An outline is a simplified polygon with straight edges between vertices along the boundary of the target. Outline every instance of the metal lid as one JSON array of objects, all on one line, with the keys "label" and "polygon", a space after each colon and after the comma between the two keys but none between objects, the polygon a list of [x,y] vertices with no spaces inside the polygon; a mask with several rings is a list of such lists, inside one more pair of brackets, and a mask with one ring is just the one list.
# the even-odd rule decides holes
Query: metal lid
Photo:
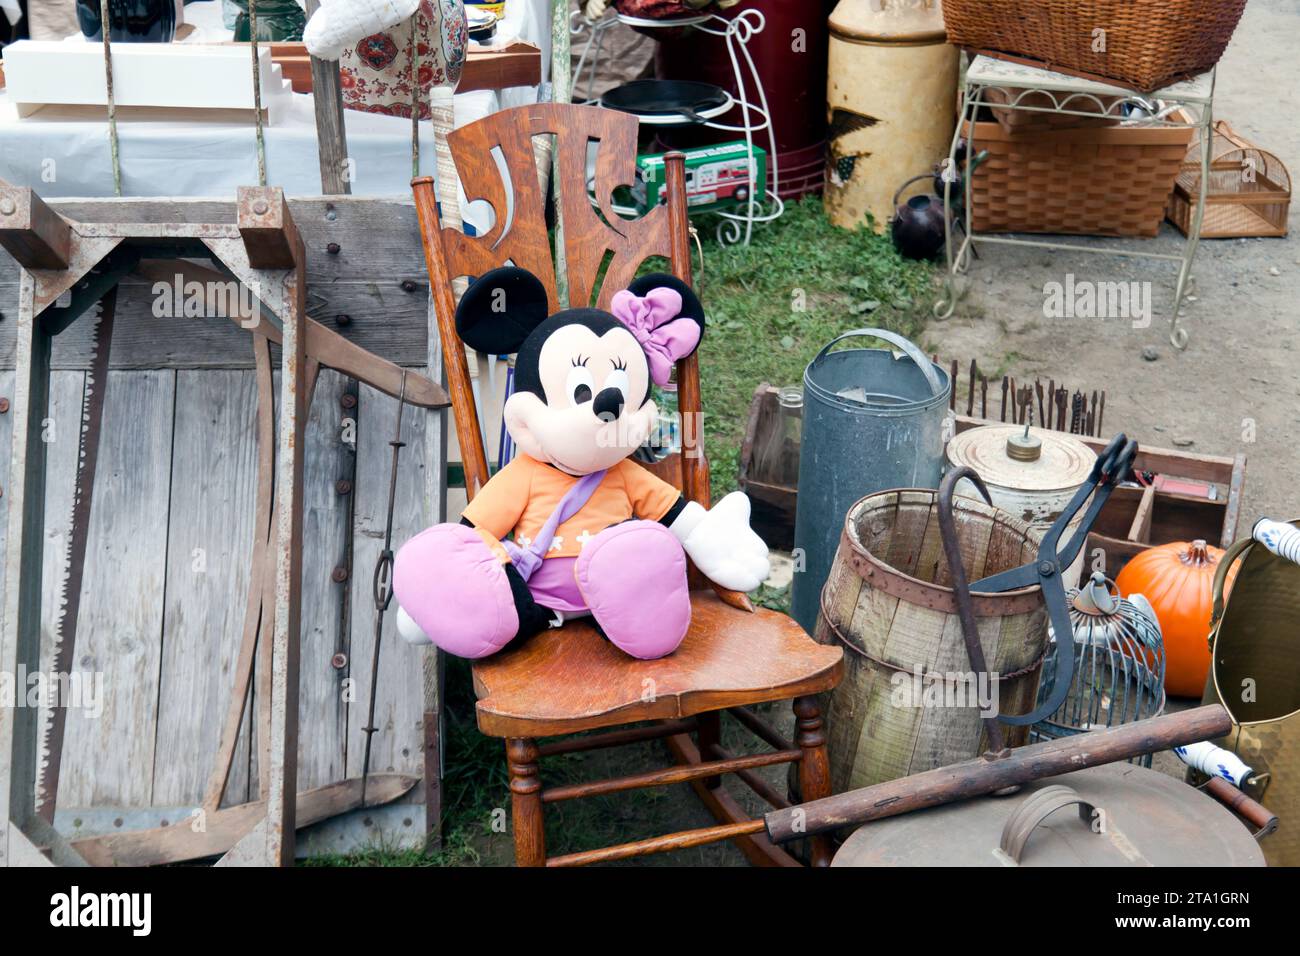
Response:
[{"label": "metal lid", "polygon": [[831,32],[838,37],[852,41],[875,43],[920,44],[925,43],[945,43],[947,39],[940,0],[841,0],[830,16],[828,22]]},{"label": "metal lid", "polygon": [[[1173,777],[1126,763],[1099,766],[1029,783],[1017,795],[1002,797],[987,796],[918,811],[869,823],[852,834],[833,859],[832,866],[1191,866],[1264,866],[1261,849],[1249,829],[1214,799]],[[1048,787],[1069,787],[1087,806],[1104,812],[1105,827],[1096,826],[1097,819],[1081,820],[1078,806],[1066,805],[1044,817],[1025,813],[1025,804]],[[1009,828],[1019,837],[1011,858],[1005,848]],[[1021,818],[1013,828],[1006,824],[1019,812]]]},{"label": "metal lid", "polygon": [[1056,491],[1076,488],[1087,478],[1096,459],[1096,453],[1079,439],[1065,433],[1031,427],[1028,434],[1040,444],[1038,456],[1018,458],[1009,453],[1011,441],[1023,446],[1024,425],[1000,424],[972,428],[955,435],[948,444],[947,456],[952,466],[970,466],[991,486],[1027,491]]}]

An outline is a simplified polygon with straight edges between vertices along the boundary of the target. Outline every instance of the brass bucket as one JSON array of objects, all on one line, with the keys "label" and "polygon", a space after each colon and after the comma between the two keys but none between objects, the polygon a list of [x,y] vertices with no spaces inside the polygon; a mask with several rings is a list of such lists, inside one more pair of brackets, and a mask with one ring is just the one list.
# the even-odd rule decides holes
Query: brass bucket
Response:
[{"label": "brass bucket", "polygon": [[[1221,702],[1234,718],[1233,731],[1214,743],[1236,753],[1256,774],[1243,789],[1279,817],[1283,825],[1261,844],[1269,866],[1300,866],[1300,566],[1247,537],[1233,544],[1221,559],[1214,589],[1215,620],[1210,639],[1214,662],[1203,699],[1207,703]],[[1241,562],[1225,606],[1224,588],[1227,570],[1240,556]],[[1300,528],[1300,519],[1289,523]]]}]

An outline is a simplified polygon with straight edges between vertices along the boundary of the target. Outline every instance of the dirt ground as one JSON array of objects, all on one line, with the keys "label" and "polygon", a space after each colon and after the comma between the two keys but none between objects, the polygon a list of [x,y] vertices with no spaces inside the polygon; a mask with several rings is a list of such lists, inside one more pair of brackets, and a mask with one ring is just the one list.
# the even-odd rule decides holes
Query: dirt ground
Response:
[{"label": "dirt ground", "polygon": [[[1194,301],[1185,303],[1183,321],[1192,339],[1180,354],[1167,337],[1177,263],[1007,246],[985,246],[971,266],[967,297],[951,320],[929,326],[926,344],[943,358],[977,359],[982,367],[1007,371],[1021,381],[1036,375],[1107,392],[1106,431],[1122,429],[1141,443],[1217,455],[1247,454],[1248,464],[1239,535],[1258,517],[1300,518],[1300,483],[1295,479],[1300,414],[1300,231],[1284,239],[1204,240],[1192,265]],[[1295,176],[1300,170],[1300,69],[1294,47],[1300,32],[1300,0],[1252,0],[1219,68],[1214,112],[1247,138],[1277,155]],[[1127,319],[1044,318],[1045,284],[1064,281],[1071,272],[1077,281],[1151,281],[1154,317],[1149,329],[1134,329]],[[1098,246],[1125,244],[1178,254],[1184,237],[1167,223],[1153,240],[1080,240]],[[1153,362],[1142,358],[1148,346],[1159,356]]]}]

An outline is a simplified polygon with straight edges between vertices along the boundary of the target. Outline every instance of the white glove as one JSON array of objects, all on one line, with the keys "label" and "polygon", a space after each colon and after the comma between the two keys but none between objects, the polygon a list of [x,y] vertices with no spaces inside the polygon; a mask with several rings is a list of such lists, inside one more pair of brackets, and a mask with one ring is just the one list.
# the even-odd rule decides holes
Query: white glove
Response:
[{"label": "white glove", "polygon": [[403,608],[399,604],[397,612],[397,630],[400,637],[408,643],[417,646],[431,644],[431,640]]},{"label": "white glove", "polygon": [[309,53],[320,59],[334,61],[339,59],[344,51],[364,38],[392,27],[410,18],[419,7],[419,0],[321,0],[321,6],[311,18],[304,31],[303,39]]},{"label": "white glove", "polygon": [[767,546],[749,526],[750,503],[746,495],[740,492],[732,492],[707,511],[697,502],[689,502],[670,527],[688,555],[703,574],[724,588],[744,592],[755,590],[770,574],[770,566]]}]

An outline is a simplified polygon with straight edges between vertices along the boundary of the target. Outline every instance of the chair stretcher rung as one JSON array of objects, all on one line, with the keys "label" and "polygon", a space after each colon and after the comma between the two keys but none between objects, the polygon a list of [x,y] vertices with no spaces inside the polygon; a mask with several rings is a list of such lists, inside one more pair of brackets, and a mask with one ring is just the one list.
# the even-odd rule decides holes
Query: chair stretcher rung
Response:
[{"label": "chair stretcher rung", "polygon": [[539,756],[543,757],[599,749],[660,738],[695,731],[699,724],[695,717],[682,720],[670,721],[653,725],[579,737],[572,737],[540,745],[538,749]]},{"label": "chair stretcher rung", "polygon": [[794,745],[765,720],[747,707],[739,706],[728,708],[728,712],[740,723],[769,745],[778,750],[792,749]]},{"label": "chair stretcher rung", "polygon": [[[784,809],[791,806],[790,802],[779,794],[758,775],[749,770],[742,769],[734,771],[736,777],[748,786],[759,797],[775,808]],[[719,759],[729,759],[734,756],[731,752],[720,746],[708,747],[708,753],[703,755]]]},{"label": "chair stretcher rung", "polygon": [[587,865],[688,848],[761,832],[765,828],[762,818],[679,832],[643,840],[549,858],[546,862],[547,867],[563,867]]},{"label": "chair stretcher rung", "polygon": [[551,803],[648,787],[679,783],[735,771],[786,763],[794,763],[802,758],[802,750],[792,749],[677,766],[630,776],[544,789],[541,795],[542,803]]}]

